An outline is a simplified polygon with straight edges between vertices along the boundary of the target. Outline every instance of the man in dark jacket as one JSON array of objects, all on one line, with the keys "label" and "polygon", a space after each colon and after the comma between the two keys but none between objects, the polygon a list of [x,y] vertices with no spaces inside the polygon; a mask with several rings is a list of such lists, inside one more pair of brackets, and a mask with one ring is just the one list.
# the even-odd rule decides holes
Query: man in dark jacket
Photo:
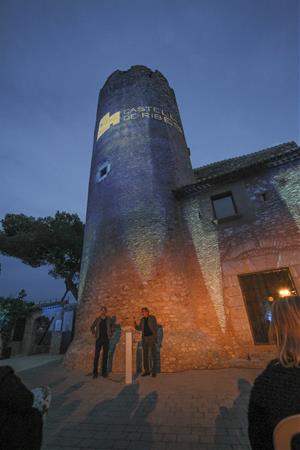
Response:
[{"label": "man in dark jacket", "polygon": [[102,376],[107,378],[107,364],[109,348],[109,341],[113,334],[113,326],[111,317],[107,316],[107,307],[103,306],[100,312],[100,316],[96,318],[91,327],[91,330],[96,339],[95,348],[95,352],[93,370],[93,378],[98,378],[98,371],[99,357],[101,349],[103,347],[102,362]]},{"label": "man in dark jacket", "polygon": [[42,442],[42,431],[43,423],[42,414],[35,408],[33,408],[33,402],[34,398],[33,394],[21,381],[15,374],[12,368],[8,366],[2,366],[0,369],[0,450],[40,450]]},{"label": "man in dark jacket", "polygon": [[[156,352],[157,330],[157,323],[155,315],[150,315],[148,308],[144,307],[141,311],[143,317],[141,319],[138,325],[135,320],[134,325],[135,329],[142,332],[143,361],[144,367],[144,371],[142,376],[150,375],[150,367],[154,378],[156,375]],[[149,356],[149,350],[150,352],[150,359]]]}]

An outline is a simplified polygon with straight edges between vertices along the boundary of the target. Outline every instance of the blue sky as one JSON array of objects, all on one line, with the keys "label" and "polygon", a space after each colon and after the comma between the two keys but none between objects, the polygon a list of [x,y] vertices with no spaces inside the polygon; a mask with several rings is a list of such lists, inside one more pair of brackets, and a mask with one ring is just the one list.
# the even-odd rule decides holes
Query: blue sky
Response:
[{"label": "blue sky", "polygon": [[[84,221],[92,142],[98,91],[111,72],[117,69],[126,70],[132,65],[142,64],[162,72],[175,90],[188,145],[191,149],[192,163],[196,166],[246,153],[291,140],[299,141],[299,17],[297,0],[118,0],[0,0],[0,153],[1,159],[0,172],[2,191],[0,206],[0,219],[9,212],[40,216],[52,215],[58,210],[77,212]],[[58,297],[63,294],[63,284],[50,278],[46,268],[32,269],[11,258],[1,257],[2,271],[0,278],[0,295],[15,294],[24,287],[31,298],[40,300]]]}]

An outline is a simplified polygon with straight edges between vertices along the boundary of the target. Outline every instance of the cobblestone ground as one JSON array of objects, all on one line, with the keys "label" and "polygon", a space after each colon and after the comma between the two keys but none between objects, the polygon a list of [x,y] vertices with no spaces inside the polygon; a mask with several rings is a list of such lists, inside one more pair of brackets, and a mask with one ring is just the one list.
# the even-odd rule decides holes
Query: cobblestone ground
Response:
[{"label": "cobblestone ground", "polygon": [[137,378],[133,385],[124,385],[120,376],[112,374],[109,379],[100,378],[95,380],[81,372],[66,370],[58,361],[41,367],[24,371],[19,374],[24,382],[31,388],[40,385],[51,385],[53,392],[53,400],[45,425],[43,450],[112,449],[147,450],[250,450],[247,434],[247,407],[251,384],[260,371],[252,369],[230,369],[182,372],[174,374],[161,374],[156,378]]}]

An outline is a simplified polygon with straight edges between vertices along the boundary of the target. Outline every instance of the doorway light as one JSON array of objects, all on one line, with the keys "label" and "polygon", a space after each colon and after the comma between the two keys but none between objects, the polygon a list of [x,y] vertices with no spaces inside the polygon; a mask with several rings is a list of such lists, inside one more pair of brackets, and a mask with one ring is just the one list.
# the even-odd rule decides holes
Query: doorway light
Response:
[{"label": "doorway light", "polygon": [[291,291],[289,289],[283,288],[282,290],[281,288],[278,292],[279,296],[282,297],[286,297],[291,296]]}]

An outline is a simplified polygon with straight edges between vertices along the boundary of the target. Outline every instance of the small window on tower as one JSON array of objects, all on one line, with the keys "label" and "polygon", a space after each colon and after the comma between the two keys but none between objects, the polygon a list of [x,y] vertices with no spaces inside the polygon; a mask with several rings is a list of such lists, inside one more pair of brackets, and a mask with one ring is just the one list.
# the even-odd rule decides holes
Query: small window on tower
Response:
[{"label": "small window on tower", "polygon": [[100,173],[100,177],[104,177],[107,173],[107,166],[106,166],[102,169],[101,169]]},{"label": "small window on tower", "polygon": [[110,163],[106,162],[104,163],[103,163],[98,167],[96,175],[96,182],[98,183],[102,181],[102,180],[106,178],[109,173],[111,169],[111,167]]},{"label": "small window on tower", "polygon": [[237,215],[237,210],[232,193],[231,192],[227,192],[216,196],[211,197],[215,218],[216,219],[223,219],[231,217]]}]

